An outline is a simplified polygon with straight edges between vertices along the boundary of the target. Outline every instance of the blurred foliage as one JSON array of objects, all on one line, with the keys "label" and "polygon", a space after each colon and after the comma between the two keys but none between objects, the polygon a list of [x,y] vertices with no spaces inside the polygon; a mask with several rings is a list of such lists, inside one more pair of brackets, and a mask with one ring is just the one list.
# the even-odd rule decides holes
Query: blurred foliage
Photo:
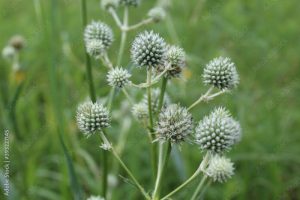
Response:
[{"label": "blurred foliage", "polygon": [[[220,55],[229,56],[236,63],[241,79],[238,89],[207,104],[200,104],[192,113],[198,121],[216,105],[225,105],[241,123],[243,130],[243,141],[228,155],[236,162],[236,174],[226,185],[214,184],[207,191],[205,197],[209,199],[300,199],[300,133],[300,69],[300,39],[299,34],[300,2],[296,0],[283,1],[275,0],[231,0],[225,1],[191,0],[187,1],[173,0],[166,22],[151,25],[145,29],[153,29],[161,34],[168,42],[182,46],[188,54],[188,66],[184,80],[175,80],[168,84],[167,91],[174,102],[179,102],[183,105],[189,105],[198,98],[200,94],[206,90],[201,81],[203,66],[211,59]],[[4,47],[12,35],[21,34],[27,39],[26,47],[21,53],[21,63],[26,72],[25,82],[15,109],[20,138],[16,138],[14,126],[11,115],[11,101],[18,86],[9,63],[1,58],[0,63],[0,82],[1,92],[0,121],[1,131],[10,130],[10,171],[11,191],[16,199],[73,199],[70,187],[68,167],[59,138],[61,132],[73,162],[78,180],[86,196],[100,193],[100,164],[99,140],[91,138],[87,139],[80,134],[75,123],[75,115],[77,104],[88,97],[88,88],[85,75],[80,4],[79,0],[24,1],[16,0],[0,0],[1,15],[0,17],[1,27],[0,48]],[[123,154],[125,161],[149,191],[152,187],[150,162],[146,136],[137,123],[133,120]],[[176,186],[196,169],[202,155],[196,145],[184,144],[181,149],[173,152],[171,163],[164,182],[163,194]],[[116,40],[109,54],[113,59],[117,54],[120,35],[114,22],[108,14],[99,8],[99,0],[88,0],[89,21],[99,19],[111,25],[115,31]],[[113,107],[115,117],[123,120],[114,120],[109,136],[115,142],[121,130],[130,114],[128,105],[121,102],[124,98],[121,93],[116,96]],[[115,176],[119,184],[114,188],[113,199],[140,199],[138,191],[122,178],[125,174],[121,171],[122,176]],[[93,61],[93,70],[98,97],[106,97],[109,92],[105,76],[106,69],[98,61]],[[130,10],[130,22],[137,22],[155,2],[145,0],[141,7]],[[173,199],[187,199],[196,186],[197,180]],[[130,67],[129,46],[134,36],[142,29],[129,34],[124,65]],[[144,80],[146,73],[141,69],[131,69],[136,82]],[[141,97],[141,92],[132,94]],[[1,192],[0,198],[5,198]],[[110,160],[111,165],[116,161]]]}]

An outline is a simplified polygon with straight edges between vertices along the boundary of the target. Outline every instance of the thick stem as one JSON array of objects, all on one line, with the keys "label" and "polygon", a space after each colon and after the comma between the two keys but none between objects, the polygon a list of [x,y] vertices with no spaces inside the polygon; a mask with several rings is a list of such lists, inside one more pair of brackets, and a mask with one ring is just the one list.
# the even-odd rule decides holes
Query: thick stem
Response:
[{"label": "thick stem", "polygon": [[[119,66],[121,63],[124,52],[126,39],[127,37],[127,31],[122,29],[121,40],[119,52],[118,56],[117,65]],[[128,23],[128,7],[126,6],[124,10],[123,26],[127,27]]]},{"label": "thick stem", "polygon": [[199,183],[199,184],[196,189],[191,199],[192,200],[197,200],[197,197],[203,187],[205,182],[207,179],[207,175],[204,175]]},{"label": "thick stem", "polygon": [[190,106],[189,106],[187,110],[189,111],[190,110],[201,102],[207,99],[208,95],[210,94],[213,89],[213,87],[210,87],[208,91],[197,100]]},{"label": "thick stem", "polygon": [[100,133],[100,135],[104,143],[108,145],[110,147],[110,151],[120,164],[133,181],[137,188],[139,189],[146,199],[150,200],[151,199],[149,195],[146,193],[144,189],[140,184],[132,173],[128,168],[126,165],[119,156],[115,149],[108,140],[105,135],[105,133],[103,129]]},{"label": "thick stem", "polygon": [[103,149],[102,152],[102,160],[103,164],[102,175],[102,195],[105,199],[106,197],[107,192],[107,188],[108,172],[108,159],[106,150]]},{"label": "thick stem", "polygon": [[[153,123],[152,108],[151,92],[151,87],[148,87],[147,89],[148,105],[149,121],[149,128],[152,129],[153,129]],[[150,67],[149,66],[147,73],[147,84],[150,85],[151,85],[151,77],[152,71]]]},{"label": "thick stem", "polygon": [[165,77],[163,77],[162,82],[160,94],[158,108],[158,114],[161,109],[163,105],[164,100],[164,96],[166,89],[168,79]]},{"label": "thick stem", "polygon": [[171,148],[171,144],[169,141],[168,144],[165,157],[163,161],[163,143],[160,144],[159,153],[159,162],[158,166],[157,175],[154,192],[153,193],[153,198],[154,200],[158,200],[159,199],[159,195],[161,187],[161,183],[162,177],[164,173],[167,166],[168,161],[170,156]]}]

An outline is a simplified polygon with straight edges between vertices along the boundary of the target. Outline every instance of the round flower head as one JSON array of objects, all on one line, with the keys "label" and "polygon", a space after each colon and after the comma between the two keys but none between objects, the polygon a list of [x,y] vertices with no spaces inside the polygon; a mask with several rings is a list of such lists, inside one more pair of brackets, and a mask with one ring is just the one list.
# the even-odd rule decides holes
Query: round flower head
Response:
[{"label": "round flower head", "polygon": [[157,68],[157,72],[155,73],[161,73],[164,69],[165,66],[167,66],[170,68],[165,75],[168,78],[176,77],[180,76],[181,73],[183,68],[184,68],[186,63],[185,54],[184,50],[182,48],[175,46],[170,46],[167,51],[166,54],[166,61],[165,65],[162,65]]},{"label": "round flower head", "polygon": [[[151,103],[153,104],[151,104],[153,112],[153,113],[157,113],[158,112],[158,108],[160,93],[160,89],[158,88],[154,89],[152,89],[151,92]],[[164,100],[163,107],[164,107],[170,104],[171,101],[169,96],[166,92],[164,95]],[[147,94],[145,94],[142,101],[148,109],[148,98]]]},{"label": "round flower head", "polygon": [[142,103],[137,103],[139,104],[135,104],[132,108],[132,112],[135,117],[139,120],[143,120],[148,118],[148,108],[146,104]]},{"label": "round flower head", "polygon": [[15,56],[17,52],[16,52],[15,48],[9,45],[5,47],[4,47],[2,51],[2,57],[5,59],[11,60]]},{"label": "round flower head", "polygon": [[212,151],[214,153],[222,153],[231,149],[232,146],[240,140],[241,136],[241,129],[239,123],[233,119],[230,115],[228,111],[221,107],[214,110],[210,115],[205,117],[201,120],[196,128],[196,140],[202,150]]},{"label": "round flower head", "polygon": [[128,6],[134,6],[135,7],[139,5],[141,0],[119,0],[119,4],[121,5]]},{"label": "round flower head", "polygon": [[212,178],[214,182],[217,181],[221,183],[223,183],[225,182],[234,175],[234,169],[233,164],[230,160],[230,159],[220,156],[216,154],[211,159],[208,167],[205,172],[208,176]]},{"label": "round flower head", "polygon": [[90,102],[92,101],[88,101],[81,104],[80,104],[77,110],[77,114],[76,119],[77,117],[77,123],[79,128],[84,134],[88,136],[92,134],[96,131],[109,126],[110,124],[110,119],[108,110],[101,104],[97,102],[96,103]]},{"label": "round flower head", "polygon": [[103,9],[116,8],[118,7],[118,2],[119,4],[118,0],[101,0],[101,6]]},{"label": "round flower head", "polygon": [[191,134],[193,127],[193,123],[192,114],[188,113],[187,109],[179,106],[180,105],[175,104],[171,104],[163,109],[159,115],[158,121],[155,129],[159,140],[169,141],[172,143],[179,143],[183,141]]},{"label": "round flower head", "polygon": [[84,38],[86,45],[92,40],[97,40],[101,41],[103,46],[104,50],[107,50],[111,45],[113,41],[114,36],[111,28],[106,24],[102,22],[96,22],[94,21],[87,25],[84,32]]},{"label": "round flower head", "polygon": [[86,42],[86,50],[87,52],[90,56],[96,58],[94,59],[98,59],[102,56],[105,51],[105,49],[103,43],[99,40],[97,39],[93,39]]},{"label": "round flower head", "polygon": [[162,38],[157,34],[155,34],[152,30],[151,32],[145,31],[137,36],[133,42],[131,50],[131,57],[134,63],[139,66],[152,67],[156,67],[163,64],[164,63],[166,48],[166,44]]},{"label": "round flower head", "polygon": [[155,7],[150,10],[149,11],[147,15],[148,15],[148,17],[152,18],[154,22],[158,22],[164,19],[166,16],[165,10],[161,7]]},{"label": "round flower head", "polygon": [[91,197],[87,198],[87,200],[106,200],[100,196],[89,196]]},{"label": "round flower head", "polygon": [[119,88],[123,88],[125,86],[129,83],[130,83],[129,79],[131,76],[127,70],[122,68],[116,67],[108,72],[107,76],[107,80],[111,86]]},{"label": "round flower head", "polygon": [[207,64],[204,69],[203,77],[204,81],[204,84],[209,85],[211,85],[222,90],[225,89],[231,89],[235,87],[236,87],[239,82],[239,77],[236,68],[235,64],[230,60],[230,58],[219,57],[214,59]]},{"label": "round flower head", "polygon": [[10,46],[13,46],[11,47],[16,48],[14,49],[18,51],[21,50],[25,45],[25,40],[23,36],[19,35],[16,35],[12,37],[9,42]]}]

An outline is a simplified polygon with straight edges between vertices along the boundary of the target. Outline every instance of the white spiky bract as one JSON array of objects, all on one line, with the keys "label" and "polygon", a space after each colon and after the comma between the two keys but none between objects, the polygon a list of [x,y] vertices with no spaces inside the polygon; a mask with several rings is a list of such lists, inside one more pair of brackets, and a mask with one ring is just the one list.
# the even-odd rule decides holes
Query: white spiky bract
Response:
[{"label": "white spiky bract", "polygon": [[[160,93],[161,92],[160,88],[156,88],[151,90],[151,102],[152,112],[156,114],[158,112],[158,108]],[[164,107],[170,104],[171,101],[169,96],[168,93],[165,92],[164,97],[164,101],[162,106]],[[146,93],[143,97],[142,101],[148,109],[148,96]]]},{"label": "white spiky bract", "polygon": [[126,85],[130,83],[129,79],[131,76],[131,75],[127,70],[120,67],[116,67],[108,72],[107,76],[107,80],[110,86],[116,87],[121,89],[122,88],[126,86]]},{"label": "white spiky bract", "polygon": [[97,102],[94,103],[90,101],[86,101],[78,106],[76,120],[77,118],[77,124],[79,128],[84,134],[88,136],[92,134],[96,131],[106,127],[110,126],[110,118],[108,110],[101,104]]},{"label": "white spiky bract", "polygon": [[114,39],[114,35],[111,28],[106,24],[100,21],[93,21],[88,25],[86,27],[84,33],[84,38],[85,44],[87,47],[89,43],[96,40],[101,41],[104,50],[107,50],[111,45]]},{"label": "white spiky bract", "polygon": [[138,104],[133,105],[132,110],[133,115],[139,120],[144,120],[148,118],[148,108],[146,104],[142,103],[138,103]]},{"label": "white spiky bract", "polygon": [[161,113],[159,115],[158,121],[155,130],[157,134],[158,139],[164,141],[169,141],[172,143],[180,143],[186,140],[187,138],[191,133],[193,128],[193,121],[192,116],[187,110],[187,109],[176,104],[172,104],[162,109]]},{"label": "white spiky bract", "polygon": [[165,60],[166,44],[163,38],[162,38],[157,34],[152,31],[145,31],[137,36],[133,42],[131,50],[131,56],[132,60],[137,66],[142,67],[156,67],[163,64]]},{"label": "white spiky bract", "polygon": [[105,52],[105,48],[101,40],[95,39],[91,39],[93,40],[89,40],[86,44],[86,50],[87,52],[90,56],[95,58],[96,59],[100,59],[104,52]]},{"label": "white spiky bract", "polygon": [[209,163],[208,167],[205,171],[206,174],[210,177],[211,177],[214,182],[219,181],[217,182],[223,183],[227,181],[229,179],[234,175],[234,168],[233,164],[230,159],[227,158],[219,155],[214,155],[211,159]]},{"label": "white spiky bract", "polygon": [[201,120],[196,128],[196,142],[200,145],[200,149],[210,151],[214,153],[222,153],[231,149],[232,146],[240,140],[241,136],[241,129],[239,123],[233,119],[228,111],[224,108],[221,107],[214,110],[210,115],[205,117]]},{"label": "white spiky bract", "polygon": [[88,200],[105,200],[103,197],[99,196],[90,196],[90,197],[86,199]]},{"label": "white spiky bract", "polygon": [[134,6],[135,7],[139,5],[141,1],[142,0],[119,0],[119,4],[121,5],[128,6]]},{"label": "white spiky bract", "polygon": [[156,22],[158,22],[162,20],[166,17],[166,13],[165,10],[161,7],[153,7],[155,8],[150,9],[147,15],[149,15],[147,16],[151,18]]},{"label": "white spiky bract", "polygon": [[117,0],[101,0],[101,6],[103,9],[116,8],[118,7],[119,1]]},{"label": "white spiky bract", "polygon": [[209,85],[211,85],[217,88],[222,90],[227,89],[232,89],[236,87],[238,85],[239,81],[239,77],[236,68],[235,64],[232,62],[230,58],[226,57],[227,58],[221,57],[219,57],[212,60],[206,65],[204,69],[203,78],[204,84]]}]

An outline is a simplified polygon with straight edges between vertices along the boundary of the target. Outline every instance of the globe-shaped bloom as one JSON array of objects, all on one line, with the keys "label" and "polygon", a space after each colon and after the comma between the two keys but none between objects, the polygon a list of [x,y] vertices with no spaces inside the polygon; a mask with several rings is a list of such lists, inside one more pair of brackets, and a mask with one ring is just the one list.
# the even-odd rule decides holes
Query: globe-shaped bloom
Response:
[{"label": "globe-shaped bloom", "polygon": [[108,110],[101,104],[97,102],[94,103],[90,101],[83,102],[85,103],[80,104],[77,110],[77,114],[76,119],[77,117],[77,124],[79,128],[84,134],[88,136],[92,134],[96,131],[109,126],[110,124],[110,118]]},{"label": "globe-shaped bloom", "polygon": [[144,120],[148,118],[148,108],[146,104],[142,103],[137,103],[139,104],[135,104],[132,108],[132,112],[135,117],[139,120]]},{"label": "globe-shaped bloom", "polygon": [[108,25],[102,22],[98,21],[99,22],[94,21],[87,25],[84,32],[84,39],[86,46],[92,41],[97,40],[102,42],[103,48],[105,50],[107,50],[111,45],[113,41],[114,37],[112,30]]},{"label": "globe-shaped bloom", "polygon": [[119,4],[121,5],[128,6],[134,6],[135,7],[139,5],[141,1],[142,0],[119,0]]},{"label": "globe-shaped bloom", "polygon": [[235,64],[232,62],[230,58],[219,57],[214,59],[207,64],[204,69],[203,78],[204,84],[209,85],[211,85],[217,88],[222,90],[227,89],[232,89],[238,85],[239,81],[239,77],[236,68]]},{"label": "globe-shaped bloom", "polygon": [[159,116],[155,130],[157,134],[158,139],[164,141],[169,141],[172,143],[180,143],[186,140],[189,135],[190,135],[193,129],[193,121],[192,116],[187,110],[187,109],[176,104],[172,104],[168,106],[164,108],[163,108]]},{"label": "globe-shaped bloom", "polygon": [[88,40],[90,41],[86,43],[86,50],[88,54],[92,57],[96,59],[98,59],[102,56],[105,51],[104,45],[103,44],[100,40],[96,39],[92,39],[94,40]]},{"label": "globe-shaped bloom", "polygon": [[233,164],[229,159],[222,156],[216,155],[214,155],[211,159],[209,163],[208,167],[205,171],[206,174],[210,177],[211,177],[214,182],[219,181],[217,182],[223,183],[227,181],[229,179],[234,175],[234,168]]},{"label": "globe-shaped bloom", "polygon": [[148,32],[149,31],[145,31],[137,36],[133,42],[131,50],[131,57],[133,61],[137,66],[142,67],[156,67],[163,64],[165,59],[166,45],[163,38],[162,38],[157,34],[152,31]]},{"label": "globe-shaped bloom", "polygon": [[210,115],[205,117],[201,120],[196,128],[196,142],[200,145],[200,149],[210,151],[214,153],[222,153],[231,149],[234,144],[240,141],[241,135],[241,129],[239,123],[233,119],[228,111],[221,107],[214,110]]},{"label": "globe-shaped bloom", "polygon": [[115,68],[109,71],[107,76],[107,80],[109,84],[110,85],[117,88],[122,88],[128,84],[129,83],[130,83],[129,79],[131,76],[131,74],[125,69],[118,67]]}]

